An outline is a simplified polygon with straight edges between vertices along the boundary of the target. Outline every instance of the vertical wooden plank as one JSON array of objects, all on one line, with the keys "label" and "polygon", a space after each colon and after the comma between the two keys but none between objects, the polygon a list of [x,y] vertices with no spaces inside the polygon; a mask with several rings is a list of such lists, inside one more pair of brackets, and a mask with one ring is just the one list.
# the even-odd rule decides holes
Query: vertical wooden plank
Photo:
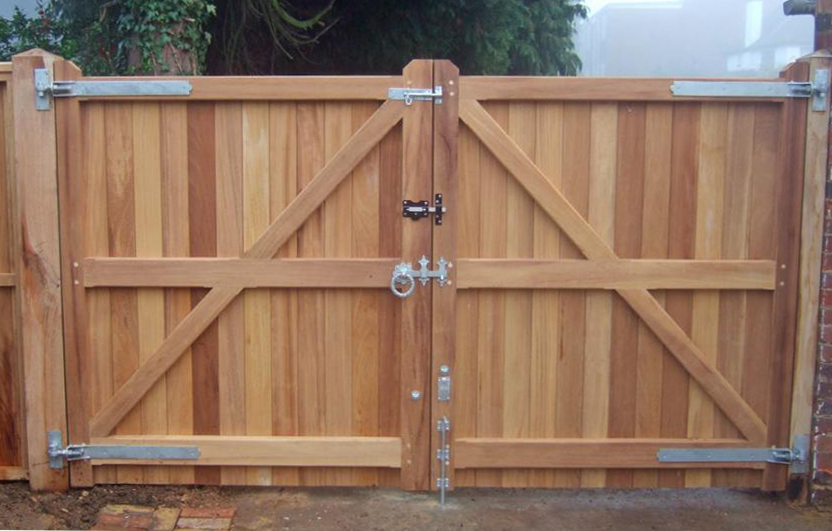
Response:
[{"label": "vertical wooden plank", "polygon": [[[756,109],[754,139],[753,168],[754,181],[750,192],[748,244],[748,259],[776,259],[776,237],[779,220],[771,212],[776,212],[779,150],[782,109],[777,105],[757,104]],[[746,297],[746,339],[741,393],[750,406],[764,419],[769,419],[770,390],[768,386],[774,355],[772,321],[774,297],[770,291],[765,293],[750,291]]]},{"label": "vertical wooden plank", "polygon": [[[697,189],[700,105],[695,103],[674,104],[672,137],[668,256],[672,259],[692,259],[694,255],[696,212],[695,198]],[[687,438],[688,394],[689,376],[676,359],[666,353],[663,358],[662,385],[661,436],[667,438]],[[691,334],[691,296],[689,292],[673,291],[666,294],[666,310],[686,333]],[[684,470],[664,470],[659,473],[659,487],[684,487]]]},{"label": "vertical wooden plank", "polygon": [[[82,167],[88,183],[83,201],[87,207],[87,213],[83,222],[85,226],[85,250],[91,256],[109,256],[108,205],[108,182],[106,170],[106,137],[104,104],[90,104],[82,114]],[[110,294],[110,290],[93,290],[86,294],[87,317],[91,362],[90,379],[90,414],[94,414],[104,406],[114,392]],[[117,478],[115,466],[101,466],[94,470],[94,483],[115,483]],[[97,323],[93,328],[88,323]]]},{"label": "vertical wooden plank", "polygon": [[[621,103],[619,109],[619,120],[615,206],[614,249],[620,258],[637,258],[641,255],[642,239],[642,215],[644,187],[646,107],[642,103]],[[636,406],[637,362],[639,319],[623,299],[615,296],[612,306],[611,341],[611,367],[609,401],[610,405],[608,435],[612,438],[633,437],[636,419]],[[607,473],[607,487],[631,487],[633,482],[633,472],[625,470],[612,470]]]},{"label": "vertical wooden plank", "polygon": [[[379,396],[378,426],[380,436],[401,436],[401,353],[403,347],[401,341],[401,304],[395,296],[388,296],[385,292],[379,299],[378,327],[379,331]],[[402,225],[405,220],[401,214],[400,207],[403,200],[402,185],[402,128],[398,125],[379,143],[379,255],[385,257],[402,257]],[[380,486],[397,487],[401,484],[401,474],[399,470],[378,470]]]},{"label": "vertical wooden plank", "polygon": [[[582,433],[584,352],[585,348],[586,304],[586,293],[581,291],[563,291],[560,296],[560,326],[561,348],[558,361],[556,390],[557,394],[556,423],[556,437],[581,437]],[[568,201],[584,216],[588,217],[589,183],[591,136],[591,105],[583,103],[564,104],[563,192]],[[556,487],[580,487],[581,470],[565,470],[556,472]],[[574,244],[566,238],[561,238],[560,257],[566,259],[580,259],[584,257]]]},{"label": "vertical wooden plank", "polygon": [[[530,403],[532,316],[532,293],[526,290],[507,290],[506,295],[504,366],[504,381],[503,436],[510,438],[526,438],[530,436],[530,409],[534,406]],[[534,258],[534,231],[528,229],[534,225],[534,204],[532,199],[514,178],[509,178],[507,185],[506,237],[506,254],[508,258]],[[519,147],[534,161],[535,155],[536,109],[533,103],[522,102],[509,105],[508,132]],[[507,487],[528,487],[529,476],[527,471],[508,471],[503,472],[503,485]]]},{"label": "vertical wooden plank", "polygon": [[43,457],[46,452],[46,431],[59,430],[66,435],[66,413],[64,387],[64,367],[60,281],[56,136],[55,112],[37,111],[32,103],[34,98],[34,70],[52,63],[54,57],[36,50],[13,57],[13,98],[18,104],[14,106],[15,142],[15,174],[18,181],[22,254],[19,258],[19,297],[22,322],[22,349],[24,362],[26,411],[30,486],[35,489],[66,489],[69,483],[66,471],[51,470]]},{"label": "vertical wooden plank", "polygon": [[[695,259],[720,259],[722,252],[722,225],[725,179],[725,162],[727,143],[727,104],[703,104],[700,127],[699,173],[698,177],[695,255]],[[693,314],[691,338],[715,366],[717,361],[719,314],[719,293],[715,291],[697,291],[693,296]],[[691,382],[689,394],[688,436],[692,438],[713,438],[715,407],[712,400],[697,383]],[[685,486],[707,487],[711,485],[711,472],[707,470],[697,470],[686,473]]]},{"label": "vertical wooden plank", "polygon": [[[403,449],[402,466],[402,487],[406,490],[428,490],[430,475],[430,421],[431,387],[429,383],[430,369],[431,321],[431,290],[417,288],[412,296],[400,302],[402,309],[402,356],[401,367],[402,445]],[[402,188],[405,198],[415,200],[431,197],[433,180],[432,125],[434,102],[422,101],[408,106],[403,115],[403,179]],[[402,253],[406,261],[416,263],[422,255],[429,255],[431,250],[431,229],[428,223],[409,223],[402,225]],[[433,63],[429,60],[418,60],[410,62],[403,72],[403,80],[407,86],[422,87],[433,86]],[[416,401],[411,398],[412,391],[418,391],[422,397]]]},{"label": "vertical wooden plank", "polygon": [[[326,436],[350,436],[352,427],[352,294],[349,290],[325,290],[325,386]],[[324,251],[326,257],[350,258],[352,251],[352,179],[348,176],[324,202]],[[350,103],[326,103],[325,108],[325,162],[329,162],[334,155],[349,138],[352,132],[352,119]],[[337,469],[324,472],[330,485],[350,485],[352,478],[352,470]]]},{"label": "vertical wooden plank", "polygon": [[[84,289],[77,280],[79,270],[74,265],[84,255],[85,237],[83,221],[87,214],[86,195],[86,184],[81,167],[81,111],[79,102],[70,100],[56,105],[56,115],[58,158],[59,225],[61,243],[61,256],[62,294],[64,325],[64,348],[66,364],[68,441],[75,444],[89,442],[88,422],[90,405],[89,382],[90,353],[87,344],[87,328]],[[70,481],[73,486],[91,486],[94,481],[90,462],[75,462],[70,464]],[[54,66],[55,79],[76,79],[81,76],[80,70],[68,61],[57,61]],[[16,383],[10,383],[9,388],[14,389]],[[73,223],[73,218],[79,219],[79,223]]]},{"label": "vertical wooden plank", "polygon": [[[379,327],[379,298],[389,294],[373,290],[355,290],[352,294],[352,312],[351,319],[352,341],[351,350],[352,356],[351,379],[352,428],[351,434],[361,436],[378,436],[379,432]],[[352,258],[368,258],[379,257],[379,150],[376,146],[353,171],[351,196]],[[358,130],[379,106],[374,102],[353,104],[351,134]],[[378,484],[378,472],[372,469],[354,471],[354,485],[369,486]],[[386,231],[395,227],[385,227]]]},{"label": "vertical wooden plank", "polygon": [[[780,136],[780,161],[777,191],[777,218],[780,222],[777,228],[777,247],[776,258],[778,265],[777,288],[775,292],[772,322],[775,329],[773,341],[774,358],[769,379],[771,403],[767,424],[769,429],[768,444],[782,447],[789,444],[790,421],[789,416],[793,376],[797,319],[799,248],[799,233],[801,226],[801,208],[803,197],[803,174],[809,103],[804,101],[788,101],[784,103]],[[763,490],[781,490],[785,488],[788,475],[788,469],[769,464],[764,471]],[[809,62],[794,63],[784,74],[789,81],[798,82],[809,80]]]},{"label": "vertical wooden plank", "polygon": [[[162,208],[163,228],[163,252],[165,257],[188,257],[190,253],[189,234],[188,129],[187,105],[183,103],[170,103],[162,105],[161,111]],[[172,366],[167,375],[167,409],[168,431],[171,435],[189,435],[194,433],[193,411],[194,401],[192,352],[189,348],[178,361]],[[168,335],[190,311],[190,292],[184,289],[168,289],[165,294],[165,331]],[[169,469],[169,481],[175,484],[192,484],[194,480],[194,467],[178,466]]]},{"label": "vertical wooden plank", "polygon": [[[478,358],[477,363],[479,390],[478,401],[477,437],[501,437],[503,432],[504,391],[505,305],[505,292],[501,290],[484,290],[479,293],[478,312]],[[506,171],[488,150],[480,147],[480,206],[479,250],[481,258],[505,258],[507,251],[506,223],[508,175]],[[477,486],[502,486],[502,471],[477,470]],[[485,107],[503,129],[508,129],[508,107],[504,104],[490,104]]]},{"label": "vertical wooden plank", "polygon": [[[154,103],[138,103],[133,106],[133,132],[136,244],[136,257],[161,257],[163,253],[161,152],[161,139],[160,134],[161,118],[159,105]],[[150,288],[140,288],[137,295],[139,338],[139,363],[145,363],[165,338],[164,293],[162,289]],[[154,384],[142,400],[142,434],[167,434],[167,392],[166,379],[162,378]],[[144,467],[144,482],[154,484],[169,482],[168,470],[163,467]]]},{"label": "vertical wooden plank", "polygon": [[[325,325],[324,321],[325,305],[323,290],[311,289],[298,291],[298,352],[303,354],[298,356],[298,400],[299,434],[325,436],[326,419],[325,400]],[[325,164],[325,113],[323,104],[298,104],[297,112],[298,148],[297,176],[299,193]],[[323,207],[319,209],[306,220],[298,233],[298,257],[323,257],[324,251]],[[324,477],[317,469],[306,469],[301,471],[301,484],[312,486],[325,484]]]},{"label": "vertical wooden plank", "polygon": [[[217,214],[216,199],[217,189],[216,178],[215,105],[211,103],[188,104],[188,207],[190,256],[195,257],[211,257],[217,255]],[[193,388],[195,395],[193,401],[193,432],[197,435],[220,435],[218,340],[218,324],[214,321],[192,345]],[[221,467],[197,467],[194,473],[194,481],[201,484],[219,484],[221,480]],[[196,307],[208,290],[191,290],[191,306]]]},{"label": "vertical wooden plank", "polygon": [[[243,213],[242,108],[240,103],[222,103],[216,105],[216,167],[217,255],[221,257],[239,257],[243,251]],[[243,297],[237,297],[218,318],[219,365],[219,402],[221,435],[246,435],[245,348],[245,314]],[[239,485],[246,483],[246,472],[244,467],[222,467],[222,484]]]},{"label": "vertical wooden plank", "polygon": [[[582,436],[586,438],[606,438],[608,429],[610,404],[611,337],[613,293],[594,290],[586,294],[586,337],[584,361]],[[613,104],[593,104],[591,112],[590,166],[588,212],[588,221],[599,235],[612,247],[614,243],[616,212],[616,158],[618,151],[618,105]],[[606,480],[606,472],[602,470],[584,470],[581,479],[581,487],[604,487]]]},{"label": "vertical wooden plank", "polygon": [[[532,407],[530,420],[532,436],[539,438],[554,438],[557,404],[557,365],[560,351],[559,294],[557,290],[534,290],[532,297],[532,353],[530,395]],[[549,182],[558,189],[562,188],[563,138],[563,105],[558,103],[538,103],[537,108],[535,161]],[[561,237],[559,228],[543,209],[534,204],[534,259],[555,259],[559,258]],[[531,471],[535,484],[547,487],[555,486],[555,471]]]},{"label": "vertical wooden plank", "polygon": [[[272,354],[272,434],[285,436],[298,435],[298,302],[297,290],[272,290],[271,300]],[[297,134],[297,106],[293,103],[271,103],[270,108],[270,180],[271,219],[275,219],[297,194],[298,151]],[[293,467],[280,467],[273,470],[273,484],[297,486],[300,480],[298,469]],[[279,257],[288,258],[297,257],[297,236],[293,235],[278,253]]]},{"label": "vertical wooden plank", "polygon": [[[749,196],[752,177],[755,108],[750,104],[735,104],[730,106],[728,118],[728,143],[727,164],[723,206],[722,255],[723,259],[745,259],[747,255]],[[737,390],[742,388],[742,372],[745,350],[746,308],[746,292],[723,291],[720,295],[717,365],[719,371]],[[723,438],[739,437],[740,433],[729,419],[717,408],[715,413],[714,436]],[[739,477],[747,475],[745,471],[725,470],[712,470],[712,486],[738,486]]]},{"label": "vertical wooden plank", "polygon": [[[272,435],[272,425],[271,322],[271,299],[269,289],[250,289],[243,293],[245,319],[245,415],[246,435]],[[243,215],[244,246],[247,250],[262,234],[270,223],[270,132],[269,107],[267,103],[244,103],[243,108],[242,144],[243,148]],[[247,483],[254,485],[272,485],[272,472],[269,467],[252,467],[247,469]]]},{"label": "vertical wooden plank", "polygon": [[[673,108],[671,104],[648,104],[646,112],[645,141],[645,166],[642,214],[642,234],[641,257],[663,259],[668,257],[669,211],[670,198]],[[644,323],[640,321],[638,341],[635,437],[661,438],[662,389],[662,370],[663,358],[668,355],[659,340]],[[633,486],[637,488],[654,488],[658,486],[658,471],[641,470],[633,472]],[[664,304],[665,293],[656,293],[658,300]]]},{"label": "vertical wooden plank", "polygon": [[[133,158],[133,124],[132,105],[128,103],[114,103],[105,107],[106,149],[109,241],[111,257],[133,257],[136,252],[134,163]],[[138,303],[136,289],[111,289],[111,322],[114,389],[121,387],[139,366]],[[141,404],[138,404],[122,421],[116,429],[116,435],[141,435]],[[117,482],[140,484],[144,480],[141,466],[117,466]]]},{"label": "vertical wooden plank", "polygon": [[[443,104],[434,106],[433,121],[433,194],[442,194],[443,204],[460,205],[458,168],[459,160],[458,148],[459,132],[459,72],[457,67],[447,60],[433,61],[433,79],[435,85],[441,85],[444,90]],[[431,381],[436,382],[441,375],[441,367],[447,367],[453,382],[456,377],[455,353],[457,298],[455,279],[452,274],[452,284],[440,287],[437,283],[432,283],[432,360]],[[457,235],[460,209],[459,205],[456,209],[457,215],[443,216],[442,225],[437,225],[429,218],[433,231],[433,246],[432,253],[435,261],[442,257],[454,264],[457,259]],[[454,427],[458,419],[453,414],[453,406],[450,402],[433,400],[432,405],[431,427],[435,427],[439,420],[447,415]],[[431,486],[435,486],[438,474],[439,459],[432,458]],[[446,471],[450,485],[454,487],[453,459]],[[437,431],[433,429],[433,442],[431,449],[441,449]],[[452,435],[449,442],[452,457],[454,454]],[[437,454],[431,451],[431,458]]]},{"label": "vertical wooden plank", "polygon": [[[454,388],[452,396],[453,414],[452,439],[477,436],[478,399],[478,365],[477,361],[479,349],[478,332],[479,294],[474,290],[457,291],[456,326],[456,336],[452,382]],[[480,230],[480,143],[468,127],[460,127],[459,147],[458,192],[457,249],[459,258],[479,258]],[[454,472],[453,487],[476,486],[476,470],[459,470]]]}]

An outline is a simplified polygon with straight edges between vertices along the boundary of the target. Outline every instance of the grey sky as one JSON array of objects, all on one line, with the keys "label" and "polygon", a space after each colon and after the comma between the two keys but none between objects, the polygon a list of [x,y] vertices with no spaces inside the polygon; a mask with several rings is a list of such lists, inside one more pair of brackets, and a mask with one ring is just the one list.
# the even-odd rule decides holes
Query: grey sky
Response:
[{"label": "grey sky", "polygon": [[15,5],[19,7],[25,12],[32,14],[38,1],[35,0],[0,0],[0,16],[4,17],[8,17],[13,13]]}]

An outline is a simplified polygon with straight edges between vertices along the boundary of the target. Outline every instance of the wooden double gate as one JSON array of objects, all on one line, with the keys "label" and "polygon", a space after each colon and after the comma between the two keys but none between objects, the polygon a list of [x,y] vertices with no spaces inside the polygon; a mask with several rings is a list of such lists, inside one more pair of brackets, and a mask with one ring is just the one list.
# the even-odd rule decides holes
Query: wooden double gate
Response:
[{"label": "wooden double gate", "polygon": [[[384,485],[419,491],[435,487],[440,474],[440,421],[449,420],[447,470],[450,486],[639,487],[730,486],[784,489],[787,467],[762,462],[674,463],[657,460],[659,449],[788,447],[807,100],[773,97],[710,100],[672,96],[670,80],[463,77],[449,61],[413,61],[400,76],[319,78],[183,78],[193,85],[189,96],[55,98],[69,443],[78,444],[198,448],[199,459],[134,461],[100,459],[71,462],[71,484],[142,483],[274,485]],[[390,293],[392,269],[401,262],[416,264],[424,254],[434,271],[441,257],[448,261],[449,284],[417,281],[409,298]],[[444,219],[403,217],[404,201],[433,201],[442,194]],[[392,87],[442,89],[442,96],[408,102],[387,97]],[[70,62],[54,62],[54,80],[80,80],[82,75]],[[807,81],[808,66],[799,63],[786,72],[792,81]],[[438,393],[439,378],[450,378],[450,397]]]}]

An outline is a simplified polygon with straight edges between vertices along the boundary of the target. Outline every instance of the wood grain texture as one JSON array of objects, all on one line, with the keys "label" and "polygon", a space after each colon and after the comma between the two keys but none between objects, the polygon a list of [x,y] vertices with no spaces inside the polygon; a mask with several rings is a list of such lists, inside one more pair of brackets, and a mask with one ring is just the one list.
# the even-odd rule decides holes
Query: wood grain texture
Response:
[{"label": "wood grain texture", "polygon": [[[4,426],[0,432],[0,464],[10,479],[27,479],[15,477],[14,468],[26,474],[25,463],[25,416],[23,404],[23,390],[24,382],[19,335],[21,325],[19,300],[13,287],[17,285],[18,254],[20,247],[15,237],[19,220],[17,212],[17,189],[14,174],[13,114],[11,103],[12,90],[9,78],[4,78],[0,84],[0,212],[0,272],[0,283],[4,289],[0,289],[0,307],[6,317],[0,324],[0,425]],[[6,63],[10,69],[12,63]]]},{"label": "wood grain texture", "polygon": [[737,260],[647,260],[643,259],[599,260],[462,259],[458,261],[458,289],[588,289],[607,290],[628,289],[673,290],[715,289],[726,290],[762,290],[773,291],[775,287],[775,262],[768,260],[751,261]]},{"label": "wood grain texture", "polygon": [[[200,452],[199,460],[165,461],[166,465],[179,466],[204,465],[213,466],[224,465],[229,467],[256,466],[255,470],[263,466],[360,467],[378,467],[399,468],[401,455],[401,439],[388,437],[288,437],[232,436],[141,436],[92,438],[93,444],[139,446],[196,446]],[[95,460],[100,464],[118,463],[118,460]]]},{"label": "wood grain texture", "polygon": [[[458,174],[459,154],[459,125],[458,112],[459,72],[457,67],[448,61],[433,61],[434,84],[443,86],[446,95],[441,106],[434,106],[433,119],[433,157],[434,193],[442,193],[443,203],[460,205]],[[431,287],[432,295],[431,380],[435,381],[441,376],[443,366],[455,378],[455,354],[457,305],[456,292],[458,280],[452,278],[452,284],[441,287],[435,284]],[[456,216],[443,217],[442,225],[433,225],[433,240],[432,253],[434,257],[440,256],[452,263],[457,264],[458,236],[458,221]],[[454,418],[453,404],[432,397],[431,410],[431,425],[435,426],[443,417]],[[430,486],[434,486],[439,475],[439,459],[432,459]],[[430,455],[435,455],[440,446],[438,430],[433,430]],[[451,485],[455,485],[452,465],[445,470]],[[450,438],[450,451],[453,456],[453,437]]]},{"label": "wood grain texture", "polygon": [[[796,335],[797,340],[795,356],[794,385],[791,408],[790,441],[793,445],[796,436],[810,433],[814,390],[814,377],[817,352],[818,318],[821,271],[825,187],[827,171],[828,151],[828,126],[825,113],[810,112],[807,118],[807,130],[801,229],[798,315]],[[810,68],[813,73],[820,69],[829,69],[831,60],[827,57],[815,57],[810,60]]]},{"label": "wood grain texture", "polygon": [[[521,150],[478,103],[463,100],[461,104],[461,115],[463,119],[506,167],[540,203],[589,259],[616,259],[616,255],[604,242],[560,192],[549,185],[536,166],[523,154]],[[647,290],[617,290],[621,296],[651,328],[686,368],[752,441],[760,441],[766,429],[765,424],[757,414],[716,370],[699,349],[656,301]]]},{"label": "wood grain texture", "polygon": [[[432,297],[429,290],[423,289],[416,295],[401,302],[401,340],[403,347],[401,356],[401,409],[402,467],[401,487],[407,490],[429,490],[431,465],[430,444],[432,427],[430,420],[430,370],[431,320],[425,317],[430,315]],[[433,102],[417,102],[407,108],[402,119],[403,170],[402,175],[402,192],[404,198],[430,198],[433,190],[433,163],[432,148]],[[431,226],[426,223],[409,223],[402,226],[402,256],[414,261],[431,252]],[[428,60],[416,60],[408,64],[403,73],[404,82],[413,86],[433,86],[433,62]],[[410,397],[411,391],[418,391],[423,399],[413,401]]]},{"label": "wood grain texture", "polygon": [[[68,485],[68,472],[51,470],[42,457],[46,450],[46,431],[57,428],[66,434],[65,386],[62,323],[58,213],[56,124],[54,111],[40,113],[31,105],[16,105],[14,109],[15,137],[15,174],[19,182],[22,249],[19,259],[20,288],[18,294],[21,306],[22,342],[24,365],[30,486],[35,489],[66,489]],[[13,99],[19,102],[30,101],[34,98],[33,69],[50,67],[55,57],[40,51],[33,51],[13,57]]]},{"label": "wood grain texture", "polygon": [[[264,258],[274,254],[360,160],[398,120],[402,109],[388,103],[382,106],[315,177],[314,185],[307,186],[271,224],[264,234],[243,256],[247,258]],[[91,420],[91,432],[99,436],[108,434],[158,379],[182,354],[224,309],[237,297],[241,288],[213,288],[168,336],[152,356],[147,361],[114,396],[112,401]]]},{"label": "wood grain texture", "polygon": [[[635,438],[617,439],[574,438],[558,439],[462,438],[455,441],[459,452],[456,464],[457,468],[546,468],[575,469],[608,468],[612,469],[665,468],[693,468],[697,466],[712,467],[711,463],[692,465],[688,463],[660,463],[656,456],[659,450],[665,448],[749,448],[748,442],[742,439],[639,439]],[[735,468],[762,468],[765,464],[755,463],[731,463],[725,465]]]}]

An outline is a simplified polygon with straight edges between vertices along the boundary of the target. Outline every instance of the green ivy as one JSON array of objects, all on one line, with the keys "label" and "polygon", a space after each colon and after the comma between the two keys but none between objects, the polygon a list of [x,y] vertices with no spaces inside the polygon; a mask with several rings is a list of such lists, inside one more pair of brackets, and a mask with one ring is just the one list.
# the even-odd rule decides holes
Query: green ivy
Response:
[{"label": "green ivy", "polygon": [[204,70],[205,56],[212,37],[205,29],[209,20],[217,11],[213,0],[42,0],[38,2],[36,15],[30,18],[17,8],[10,19],[0,18],[0,60],[8,60],[12,55],[37,47],[74,61],[88,75],[145,74],[176,72],[184,74],[199,74]]},{"label": "green ivy", "polygon": [[[122,0],[118,24],[118,30],[125,38],[120,45],[127,48],[121,50],[121,54],[127,54],[133,71],[143,73],[179,72],[185,74],[200,74],[204,64],[206,52],[211,41],[211,34],[204,30],[209,19],[216,14],[216,8],[211,0]],[[188,56],[194,57],[197,61],[187,61]],[[138,55],[137,60],[130,55]]]}]

